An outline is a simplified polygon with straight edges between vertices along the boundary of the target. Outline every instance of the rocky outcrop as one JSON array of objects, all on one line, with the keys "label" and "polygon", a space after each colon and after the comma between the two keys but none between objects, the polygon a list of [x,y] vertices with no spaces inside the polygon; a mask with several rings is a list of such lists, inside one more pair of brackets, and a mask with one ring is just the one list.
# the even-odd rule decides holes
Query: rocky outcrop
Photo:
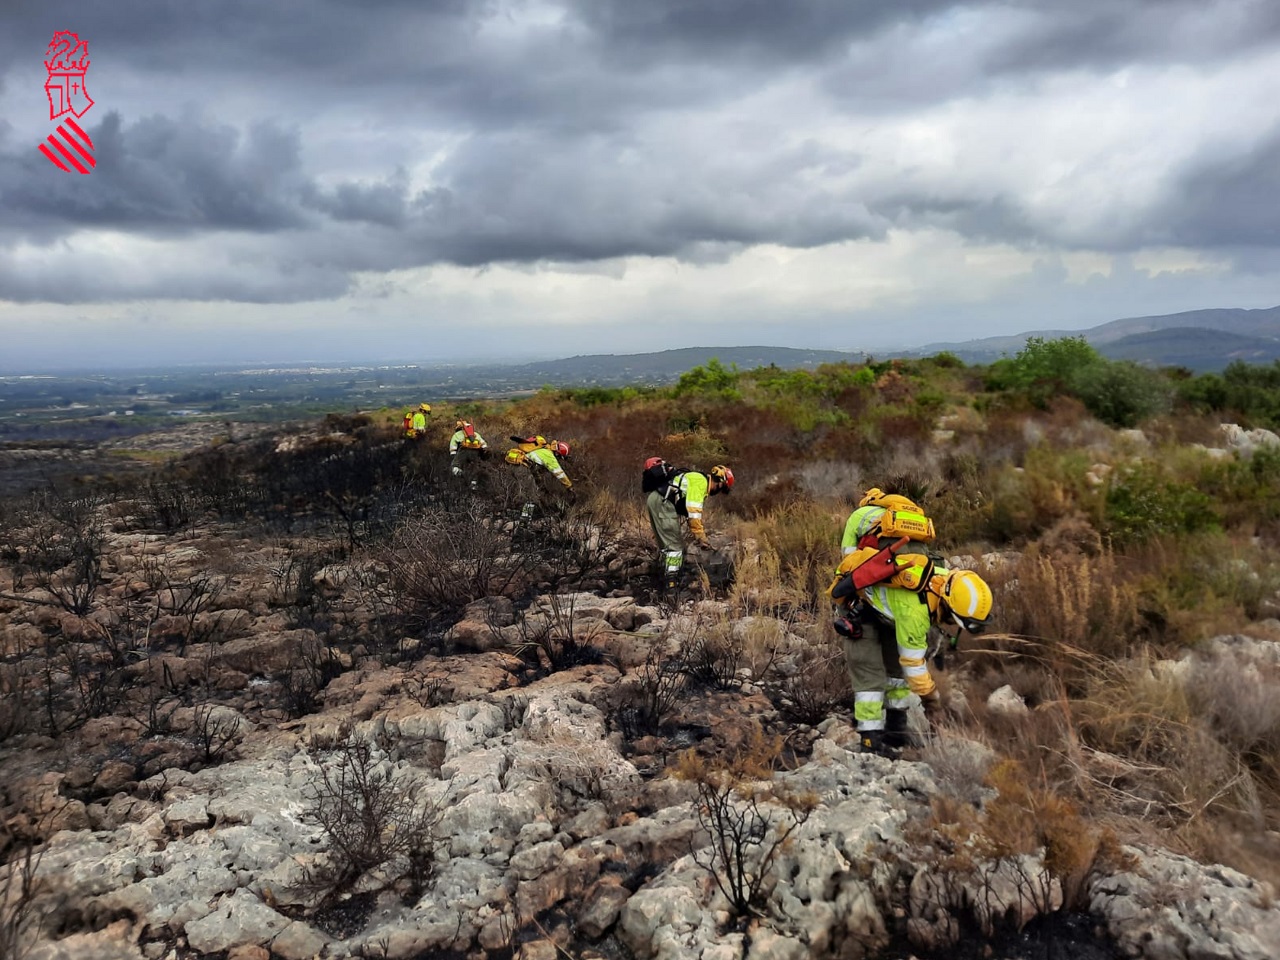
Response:
[{"label": "rocky outcrop", "polygon": [[[662,679],[662,663],[715,635],[737,650],[763,643],[778,677],[796,678],[822,634],[819,628],[707,601],[662,608],[588,592],[541,598],[524,610],[499,597],[478,601],[437,637],[397,637],[394,649],[365,647],[367,620],[344,621],[357,640],[337,650],[323,624],[298,625],[264,584],[223,572],[222,588],[204,615],[229,614],[195,642],[178,642],[181,598],[171,589],[143,642],[120,657],[120,675],[161,690],[157,700],[86,720],[61,743],[34,736],[5,743],[5,819],[16,834],[48,837],[37,863],[39,910],[47,934],[31,951],[40,960],[218,955],[254,960],[500,953],[520,940],[528,957],[615,939],[637,959],[869,957],[897,934],[924,951],[944,952],[963,935],[1020,926],[1061,905],[1065,894],[1038,849],[998,858],[971,857],[965,872],[919,845],[937,795],[979,811],[992,795],[978,774],[965,792],[945,782],[942,765],[861,755],[847,718],[788,730],[788,769],[744,785],[731,804],[759,803],[745,854],[761,877],[758,903],[739,917],[711,858],[716,836],[692,783],[672,774],[687,747],[730,754],[750,749],[756,723],[779,721],[762,680],[736,662],[715,688],[685,697],[659,727],[627,740],[620,732],[644,698],[643,677]],[[1152,960],[1253,960],[1280,955],[1280,916],[1267,886],[1226,868],[1199,865],[1161,851],[1131,849],[1128,869],[1090,882],[1084,898],[1124,955]],[[341,856],[316,814],[320,796],[350,773],[347,731],[370,747],[365,774],[396,797],[404,815],[432,825],[416,846],[332,884]],[[93,638],[122,622],[110,609],[77,618],[49,606],[0,604],[5,641],[27,651],[55,636],[94,655]],[[107,593],[119,602],[159,559],[192,574],[219,552],[201,541],[169,551],[146,535],[119,534]],[[1226,663],[1239,683],[1261,688],[1280,663],[1279,645],[1223,637],[1161,670],[1191,672]],[[350,610],[371,569],[330,562],[309,580],[341,612]],[[280,675],[304,677],[327,662],[339,673],[314,689],[314,712],[291,717],[281,704]],[[554,672],[529,641],[545,633],[571,642],[582,655],[576,666]],[[1008,686],[987,697],[989,716],[1016,723],[1035,709]],[[947,748],[976,771],[992,763],[990,746],[958,740]],[[284,562],[279,551],[240,546],[245,563],[267,568]],[[794,825],[794,832],[763,862],[755,858]],[[805,821],[795,827],[796,797],[804,798]]]}]

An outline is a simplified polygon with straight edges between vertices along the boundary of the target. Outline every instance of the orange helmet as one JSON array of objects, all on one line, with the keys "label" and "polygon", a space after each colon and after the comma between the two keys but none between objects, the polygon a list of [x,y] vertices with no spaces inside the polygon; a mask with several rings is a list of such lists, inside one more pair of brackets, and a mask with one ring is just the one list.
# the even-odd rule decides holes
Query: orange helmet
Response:
[{"label": "orange helmet", "polygon": [[722,483],[724,492],[730,492],[735,482],[733,472],[726,466],[722,465],[718,465],[711,468],[709,475],[712,479],[718,480]]},{"label": "orange helmet", "polygon": [[647,458],[644,464],[644,469],[648,470],[664,462],[663,458],[655,456]]}]

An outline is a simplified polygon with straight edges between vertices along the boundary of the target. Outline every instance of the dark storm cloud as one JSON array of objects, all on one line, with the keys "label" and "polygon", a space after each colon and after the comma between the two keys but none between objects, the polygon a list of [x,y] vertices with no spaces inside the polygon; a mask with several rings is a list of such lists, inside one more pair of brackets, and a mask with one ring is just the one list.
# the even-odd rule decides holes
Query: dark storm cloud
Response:
[{"label": "dark storm cloud", "polygon": [[954,0],[899,0],[890,4],[875,0],[798,0],[782,3],[771,0],[703,0],[694,4],[681,0],[572,0],[571,5],[578,17],[623,59],[630,61],[658,56],[737,57],[747,55],[773,60],[805,62],[838,53],[852,38],[874,34],[888,23],[915,19],[954,6]]},{"label": "dark storm cloud", "polygon": [[[11,215],[0,231],[0,248],[21,238],[46,243],[94,226],[152,238],[199,238],[219,233],[258,235],[251,256],[258,271],[273,263],[282,275],[279,284],[233,276],[179,292],[192,273],[157,270],[152,296],[239,297],[255,300],[311,299],[318,289],[344,291],[331,271],[384,271],[442,262],[476,267],[495,262],[588,261],[635,254],[680,256],[708,245],[739,246],[770,242],[805,248],[857,236],[881,236],[887,224],[853,193],[793,185],[789,172],[856,169],[858,158],[805,145],[778,148],[753,162],[705,156],[697,145],[645,146],[602,138],[571,140],[530,133],[476,136],[461,145],[437,171],[442,185],[413,192],[403,170],[376,181],[322,185],[301,171],[298,134],[265,124],[242,134],[194,116],[181,123],[156,116],[127,125],[111,114],[91,130],[100,164],[91,177],[67,177],[32,151],[0,157],[0,203]],[[38,297],[43,277],[21,284],[18,267],[0,273],[0,299],[26,300]],[[125,281],[104,270],[100,295],[111,300],[147,293],[142,280]],[[91,274],[57,287],[59,299],[93,299]],[[319,289],[311,285],[308,267],[331,272]],[[230,263],[212,260],[203,266],[214,277]],[[632,162],[615,162],[625,152]]]},{"label": "dark storm cloud", "polygon": [[1154,218],[1152,229],[1156,239],[1193,247],[1225,248],[1252,247],[1280,249],[1280,126],[1268,138],[1244,155],[1234,159],[1206,158],[1185,173],[1179,188],[1161,215]]},{"label": "dark storm cloud", "polygon": [[302,226],[306,219],[295,198],[302,188],[298,133],[262,123],[242,133],[234,127],[190,116],[178,121],[156,115],[125,126],[113,111],[88,128],[98,165],[91,176],[68,176],[58,171],[33,149],[0,154],[0,209],[6,211],[0,237],[18,230],[35,239],[46,239],[86,227],[104,227],[156,235],[212,230],[274,231]]},{"label": "dark storm cloud", "polygon": [[[0,72],[21,61],[35,68],[53,29],[74,29],[89,41],[93,78],[148,99],[103,104],[90,116],[99,165],[90,178],[63,175],[0,127],[0,299],[178,297],[274,302],[342,294],[353,271],[381,272],[430,264],[599,260],[631,254],[695,258],[766,242],[801,248],[884,235],[889,228],[938,227],[981,241],[1058,242],[1060,232],[997,174],[943,183],[944,174],[912,173],[910,155],[882,161],[879,173],[858,178],[865,158],[850,149],[789,141],[793,108],[813,130],[861,122],[871,103],[885,110],[953,102],[1052,71],[1224,58],[1280,35],[1280,4],[1258,0],[1166,0],[956,3],[951,0],[567,0],[551,11],[526,0],[316,0],[307,4],[245,0],[169,5],[143,0],[90,4],[60,0],[6,0]],[[1218,167],[1211,157],[1184,184],[1205,197],[1171,210],[1154,228],[1177,242],[1270,243],[1267,203],[1248,204],[1252,188],[1276,189],[1274,144],[1234,166]],[[95,229],[188,242],[207,260],[134,274],[112,269],[108,254],[55,283],[53,268],[15,253],[23,242],[41,247]],[[767,99],[770,87],[807,81],[824,94],[810,103]],[[441,145],[428,187],[412,178],[424,140]],[[339,175],[353,145],[372,158]],[[257,112],[251,121],[228,111],[246,102]],[[1142,238],[1137,229],[1109,242],[1122,245]]]},{"label": "dark storm cloud", "polygon": [[1083,68],[1110,69],[1136,63],[1212,63],[1276,41],[1280,36],[1280,5],[1268,0],[1234,0],[1207,4],[1204,0],[1083,0],[1070,4],[1024,2],[1014,5],[1030,16],[1006,44],[992,53],[986,67],[996,73],[1030,73]]}]

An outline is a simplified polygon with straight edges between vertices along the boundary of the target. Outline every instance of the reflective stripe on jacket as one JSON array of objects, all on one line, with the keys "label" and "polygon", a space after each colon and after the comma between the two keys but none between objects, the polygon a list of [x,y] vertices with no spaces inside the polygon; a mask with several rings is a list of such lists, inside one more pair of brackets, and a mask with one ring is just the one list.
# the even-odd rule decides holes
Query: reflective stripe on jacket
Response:
[{"label": "reflective stripe on jacket", "polygon": [[893,624],[899,662],[911,692],[923,697],[933,692],[937,688],[925,662],[928,645],[928,634],[933,617],[929,606],[916,592],[880,584],[863,589],[862,597],[884,620]]},{"label": "reflective stripe on jacket", "polygon": [[548,449],[544,447],[535,449],[527,453],[526,459],[536,463],[554,475],[565,486],[571,485],[569,480],[554,454]]},{"label": "reflective stripe on jacket", "polygon": [[885,508],[874,506],[859,507],[849,517],[844,530],[841,544],[843,556],[855,552],[858,548],[860,539],[874,529],[885,512]]},{"label": "reflective stripe on jacket", "polygon": [[701,523],[703,504],[708,494],[709,482],[706,475],[692,470],[679,475],[669,486],[673,493],[673,499],[678,511],[689,519],[691,524],[696,520]]}]

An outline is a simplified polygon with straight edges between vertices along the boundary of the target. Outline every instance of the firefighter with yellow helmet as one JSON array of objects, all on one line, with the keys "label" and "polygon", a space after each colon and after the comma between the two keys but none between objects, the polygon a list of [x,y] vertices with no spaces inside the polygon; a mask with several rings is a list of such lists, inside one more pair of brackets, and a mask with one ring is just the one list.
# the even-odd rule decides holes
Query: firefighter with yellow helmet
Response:
[{"label": "firefighter with yellow helmet", "polygon": [[[735,481],[732,470],[725,465],[717,465],[705,472],[695,470],[677,471],[647,494],[646,505],[654,535],[660,547],[664,585],[671,590],[677,585],[684,565],[685,547],[680,525],[681,517],[687,520],[690,533],[700,548],[711,549],[703,521],[703,506],[707,497],[730,493]],[[646,471],[663,461],[655,457],[645,462]]]},{"label": "firefighter with yellow helmet", "polygon": [[919,545],[933,540],[933,525],[918,506],[907,498],[871,488],[847,521],[842,548],[845,555],[829,593],[845,614],[836,621],[836,632],[840,635],[855,696],[854,715],[863,751],[892,756],[908,742],[907,700],[916,693],[931,723],[941,718],[942,702],[927,662],[931,631],[966,630],[975,634],[984,630],[992,609],[992,591],[979,575],[969,570],[947,570]]},{"label": "firefighter with yellow helmet", "polygon": [[417,408],[412,411],[410,432],[408,432],[408,436],[415,438],[424,437],[427,424],[427,416],[431,413],[431,408],[430,404],[424,402],[419,404]]}]

